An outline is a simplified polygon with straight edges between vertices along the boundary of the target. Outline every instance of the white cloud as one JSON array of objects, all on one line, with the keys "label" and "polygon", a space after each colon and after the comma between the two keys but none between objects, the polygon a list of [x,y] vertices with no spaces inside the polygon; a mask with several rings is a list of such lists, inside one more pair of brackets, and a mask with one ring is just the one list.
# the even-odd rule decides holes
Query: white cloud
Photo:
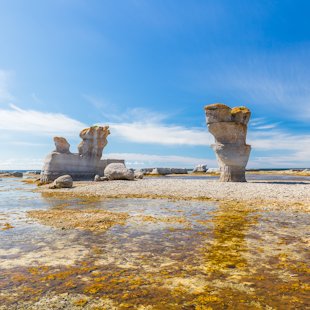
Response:
[{"label": "white cloud", "polygon": [[152,167],[160,165],[171,167],[192,167],[196,165],[201,164],[207,163],[209,167],[217,167],[217,162],[212,159],[200,158],[187,156],[165,155],[139,154],[141,153],[110,153],[104,155],[104,158],[118,158],[125,159],[129,167],[130,166]]},{"label": "white cloud", "polygon": [[33,170],[39,170],[42,168],[43,162],[42,158],[11,158],[9,159],[2,159],[0,162],[0,170],[26,170],[24,169]]},{"label": "white cloud", "polygon": [[159,123],[144,123],[114,123],[110,125],[111,130],[111,134],[122,138],[126,140],[131,142],[152,144],[171,145],[180,145],[203,146],[209,146],[214,140],[212,136],[208,133],[207,129],[193,128],[187,128],[180,126],[172,126]]},{"label": "white cloud", "polygon": [[14,132],[28,132],[37,135],[55,135],[59,134],[64,135],[75,136],[84,128],[88,126],[82,123],[63,114],[57,113],[52,113],[42,112],[34,110],[25,110],[18,107],[14,105],[10,105],[10,109],[0,109],[0,129],[5,131]]},{"label": "white cloud", "polygon": [[2,70],[0,70],[0,103],[8,103],[13,101],[14,99],[13,95],[10,93],[9,88],[9,81],[11,77],[12,73],[8,71]]}]

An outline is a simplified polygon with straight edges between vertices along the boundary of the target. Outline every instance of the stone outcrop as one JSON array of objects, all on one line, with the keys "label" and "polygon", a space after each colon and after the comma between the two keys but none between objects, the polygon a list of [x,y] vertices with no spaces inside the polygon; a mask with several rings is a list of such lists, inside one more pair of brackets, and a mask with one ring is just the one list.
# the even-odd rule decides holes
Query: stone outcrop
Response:
[{"label": "stone outcrop", "polygon": [[82,141],[78,147],[79,153],[71,153],[69,149],[70,145],[64,137],[55,137],[54,140],[56,148],[54,151],[47,155],[41,174],[41,183],[48,183],[63,175],[70,175],[75,180],[93,180],[96,175],[104,175],[104,170],[109,163],[124,163],[124,160],[112,159],[101,159],[103,149],[107,144],[107,137],[110,133],[108,126],[92,126],[94,127],[87,128],[81,131],[80,136]]},{"label": "stone outcrop", "polygon": [[104,172],[104,176],[108,178],[110,180],[134,180],[135,176],[134,175],[134,171],[130,170],[132,169],[127,169],[123,163],[111,163],[105,168]]},{"label": "stone outcrop", "polygon": [[223,104],[212,104],[205,107],[207,125],[210,133],[215,137],[215,142],[212,146],[216,154],[221,173],[220,177],[220,181],[225,182],[246,182],[245,175],[245,168],[247,164],[252,146],[246,144],[247,125],[249,121],[251,113],[249,109],[245,107],[239,107],[231,108]]}]

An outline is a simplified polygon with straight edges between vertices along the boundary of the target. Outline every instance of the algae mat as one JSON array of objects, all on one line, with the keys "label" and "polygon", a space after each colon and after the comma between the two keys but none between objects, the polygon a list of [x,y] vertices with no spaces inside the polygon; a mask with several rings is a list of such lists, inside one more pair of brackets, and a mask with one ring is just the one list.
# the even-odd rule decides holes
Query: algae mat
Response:
[{"label": "algae mat", "polygon": [[278,211],[251,206],[241,203],[218,203],[199,201],[175,201],[142,199],[90,200],[44,197],[31,191],[32,185],[26,184],[22,185],[16,181],[10,180],[1,185],[5,190],[0,203],[0,261],[0,309],[306,309],[309,305],[309,228],[310,215],[302,212]]}]

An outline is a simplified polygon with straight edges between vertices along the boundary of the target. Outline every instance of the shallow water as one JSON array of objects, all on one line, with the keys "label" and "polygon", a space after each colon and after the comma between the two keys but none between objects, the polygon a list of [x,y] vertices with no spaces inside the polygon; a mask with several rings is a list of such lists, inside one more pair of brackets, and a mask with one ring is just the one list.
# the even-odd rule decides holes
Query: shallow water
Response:
[{"label": "shallow water", "polygon": [[[309,305],[309,230],[310,214],[285,211],[279,212],[253,208],[242,204],[218,204],[210,202],[133,199],[105,200],[56,199],[32,192],[34,186],[23,183],[17,179],[3,179],[0,183],[0,226],[6,230],[0,230],[0,305],[0,309],[192,309],[288,309],[306,309]],[[104,232],[56,228],[41,224],[36,220],[28,217],[27,210],[105,210],[118,213],[126,212],[130,216],[122,226],[117,224]]]}]

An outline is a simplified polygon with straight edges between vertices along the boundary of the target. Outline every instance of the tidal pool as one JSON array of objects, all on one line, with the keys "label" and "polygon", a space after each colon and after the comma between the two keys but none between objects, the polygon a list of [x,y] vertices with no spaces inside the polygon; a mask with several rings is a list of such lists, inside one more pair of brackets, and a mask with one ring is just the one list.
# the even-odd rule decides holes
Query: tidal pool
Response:
[{"label": "tidal pool", "polygon": [[309,297],[309,227],[310,217],[308,213],[288,211],[273,211],[269,209],[249,206],[242,203],[218,203],[207,201],[178,201],[139,199],[120,199],[108,200],[47,197],[33,191],[34,186],[15,179],[3,179],[0,184],[0,309],[305,309],[310,306]]}]

